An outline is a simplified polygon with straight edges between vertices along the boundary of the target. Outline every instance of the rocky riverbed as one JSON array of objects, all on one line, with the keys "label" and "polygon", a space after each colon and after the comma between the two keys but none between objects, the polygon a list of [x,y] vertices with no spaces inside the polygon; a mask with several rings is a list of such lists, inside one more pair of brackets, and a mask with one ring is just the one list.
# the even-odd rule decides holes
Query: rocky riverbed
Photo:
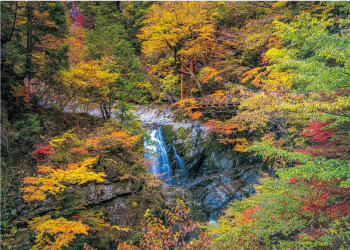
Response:
[{"label": "rocky riverbed", "polygon": [[[273,171],[268,170],[260,157],[256,157],[249,153],[235,151],[227,145],[218,143],[214,134],[209,132],[207,127],[204,126],[204,122],[196,121],[192,121],[188,119],[179,119],[174,111],[170,107],[162,108],[143,108],[134,113],[143,123],[146,126],[162,127],[163,136],[166,143],[170,167],[173,174],[173,184],[185,190],[190,194],[191,199],[197,203],[203,206],[208,219],[217,219],[224,207],[231,202],[239,201],[243,196],[249,196],[255,192],[254,185],[259,183],[259,179],[266,175],[274,176]],[[186,167],[187,175],[180,171],[179,157]]]}]

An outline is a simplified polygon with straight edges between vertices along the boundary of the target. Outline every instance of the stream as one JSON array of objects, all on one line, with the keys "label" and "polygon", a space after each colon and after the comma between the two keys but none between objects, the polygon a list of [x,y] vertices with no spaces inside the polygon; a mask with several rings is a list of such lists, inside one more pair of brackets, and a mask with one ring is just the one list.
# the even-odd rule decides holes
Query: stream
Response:
[{"label": "stream", "polygon": [[[210,133],[204,123],[198,120],[194,121],[176,117],[175,109],[171,107],[159,107],[155,105],[146,107],[142,107],[132,113],[136,119],[140,120],[145,127],[149,127],[148,133],[150,140],[144,142],[145,158],[149,159],[151,164],[149,171],[167,184],[178,189],[182,189],[190,194],[191,200],[202,207],[201,212],[203,215],[200,220],[209,222],[215,225],[217,220],[226,206],[230,203],[239,201],[242,197],[251,195],[255,193],[254,185],[259,183],[259,179],[266,175],[275,176],[274,172],[268,169],[260,157],[255,157],[252,153],[239,152],[235,151],[227,145],[220,144],[212,133]],[[99,110],[95,110],[91,114],[100,117]],[[116,117],[113,113],[111,117]]]},{"label": "stream", "polygon": [[190,201],[200,205],[202,214],[201,221],[208,221],[212,224],[217,225],[217,220],[226,206],[230,203],[239,201],[243,197],[255,193],[254,185],[259,183],[259,179],[266,173],[270,176],[274,176],[273,172],[266,168],[261,158],[257,157],[250,153],[234,151],[229,145],[220,144],[212,133],[210,133],[203,123],[197,121],[185,120],[179,121],[174,119],[172,111],[168,108],[151,108],[141,110],[137,115],[145,125],[154,124],[149,127],[148,133],[151,140],[144,142],[145,158],[149,159],[152,166],[149,171],[164,181],[169,185],[185,191],[190,194]]}]

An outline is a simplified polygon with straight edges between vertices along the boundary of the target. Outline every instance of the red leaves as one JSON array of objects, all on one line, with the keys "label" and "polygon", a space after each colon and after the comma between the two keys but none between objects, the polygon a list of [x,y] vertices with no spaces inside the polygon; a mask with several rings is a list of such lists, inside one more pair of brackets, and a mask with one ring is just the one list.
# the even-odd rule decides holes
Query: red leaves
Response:
[{"label": "red leaves", "polygon": [[36,150],[33,153],[33,158],[38,160],[39,161],[44,161],[48,155],[52,154],[54,151],[52,146],[51,145],[45,146],[40,146],[38,145]]},{"label": "red leaves", "polygon": [[301,134],[307,136],[308,136],[312,142],[323,142],[328,138],[332,137],[336,134],[335,133],[333,129],[325,129],[324,127],[334,122],[334,120],[330,120],[325,122],[322,122],[317,119],[311,123],[309,127],[305,128],[304,127],[305,132]]},{"label": "red leaves", "polygon": [[309,154],[310,153],[309,150],[299,149],[295,149],[294,152],[304,153],[305,154]]},{"label": "red leaves", "polygon": [[293,177],[293,178],[289,180],[289,183],[293,184],[299,182],[299,180],[295,177]]},{"label": "red leaves", "polygon": [[326,126],[335,122],[332,120],[322,122],[317,119],[311,123],[309,127],[304,128],[304,132],[300,135],[303,135],[309,137],[310,141],[316,144],[308,147],[307,150],[297,149],[294,151],[309,154],[312,156],[324,156],[330,158],[335,158],[350,159],[349,155],[343,152],[350,151],[350,137],[345,134],[341,134],[341,129],[338,130],[337,134],[335,133],[336,129],[325,129]]},{"label": "red leaves", "polygon": [[93,17],[91,14],[88,18],[86,17],[84,16],[86,15],[81,14],[76,17],[76,23],[81,26],[86,27],[90,29],[93,27]]},{"label": "red leaves", "polygon": [[298,180],[296,177],[294,177],[288,181],[291,185],[298,183],[304,185],[307,189],[311,187],[312,190],[308,198],[300,198],[302,201],[298,213],[302,216],[311,216],[304,213],[305,212],[311,213],[313,217],[325,216],[331,220],[339,218],[346,215],[350,213],[350,204],[348,204],[350,199],[350,188],[338,187],[337,183],[342,180],[322,181],[314,179],[308,180],[306,178]]},{"label": "red leaves", "polygon": [[77,221],[78,221],[82,218],[79,216],[73,216],[71,217]]}]

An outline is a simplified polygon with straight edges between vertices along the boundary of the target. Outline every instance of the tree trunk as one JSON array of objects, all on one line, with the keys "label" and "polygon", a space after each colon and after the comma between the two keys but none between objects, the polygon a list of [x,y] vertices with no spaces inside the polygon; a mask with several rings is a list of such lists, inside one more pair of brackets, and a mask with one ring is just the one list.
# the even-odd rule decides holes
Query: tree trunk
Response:
[{"label": "tree trunk", "polygon": [[32,31],[31,27],[32,17],[32,9],[30,5],[32,3],[28,2],[26,6],[27,8],[27,40],[26,57],[26,61],[25,70],[28,81],[28,82],[31,80],[32,76],[32,57],[31,53],[32,53],[31,49],[32,43]]},{"label": "tree trunk", "polygon": [[103,110],[102,105],[100,105],[100,111],[102,115],[103,118],[106,119],[106,117]]},{"label": "tree trunk", "polygon": [[107,106],[104,102],[103,107],[105,113],[106,119],[109,119],[110,117],[110,113],[108,111]]},{"label": "tree trunk", "polygon": [[205,96],[204,92],[199,82],[196,78],[196,77],[192,71],[187,67],[186,66],[186,65],[181,62],[181,67],[182,65],[187,72],[192,78],[195,82],[199,90],[202,97],[206,97]]}]

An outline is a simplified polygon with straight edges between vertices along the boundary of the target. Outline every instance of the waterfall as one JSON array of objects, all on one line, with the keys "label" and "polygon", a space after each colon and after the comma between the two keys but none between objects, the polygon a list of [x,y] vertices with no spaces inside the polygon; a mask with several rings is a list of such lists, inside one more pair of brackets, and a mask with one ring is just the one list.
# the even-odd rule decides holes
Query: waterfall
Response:
[{"label": "waterfall", "polygon": [[149,159],[152,163],[152,167],[149,171],[153,174],[164,174],[163,176],[159,176],[160,179],[167,180],[166,183],[171,184],[173,183],[169,179],[172,177],[167,150],[166,144],[163,137],[162,132],[162,128],[160,127],[156,130],[150,130],[149,132],[150,138],[151,136],[150,142],[144,142],[145,158]]},{"label": "waterfall", "polygon": [[187,185],[189,180],[189,176],[188,171],[185,165],[185,164],[181,158],[177,153],[176,149],[173,145],[174,155],[177,162],[177,166],[175,170],[174,176],[179,176],[175,178],[173,182],[174,185],[182,186],[186,186]]}]

